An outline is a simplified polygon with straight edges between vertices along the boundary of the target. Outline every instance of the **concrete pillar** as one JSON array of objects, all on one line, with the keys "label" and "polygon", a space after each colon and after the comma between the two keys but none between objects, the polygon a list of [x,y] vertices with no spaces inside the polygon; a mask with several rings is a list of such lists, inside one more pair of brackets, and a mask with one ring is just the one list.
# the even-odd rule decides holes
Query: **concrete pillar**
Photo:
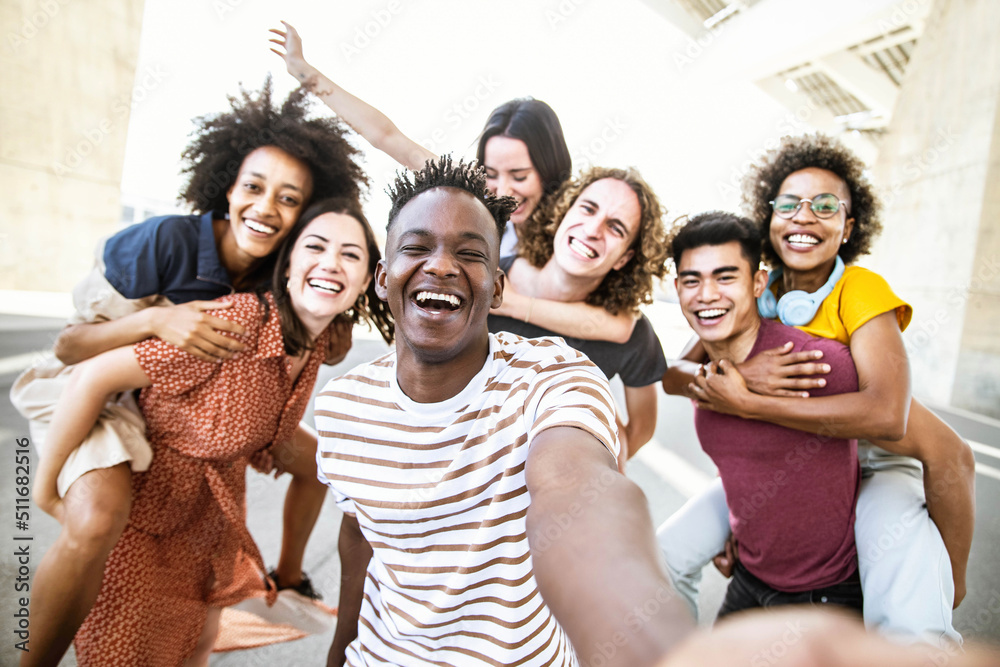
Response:
[{"label": "concrete pillar", "polygon": [[[1000,107],[994,114],[994,126],[986,142],[989,147],[986,167],[985,188],[969,285],[965,316],[952,399],[954,405],[1000,418]],[[1000,80],[994,79],[994,95],[1000,94]],[[1000,16],[996,16],[995,26],[1000,26]],[[995,50],[994,57],[1000,57]]]},{"label": "concrete pillar", "polygon": [[895,291],[914,305],[914,319],[904,336],[911,361],[914,396],[1000,417],[1000,181],[1000,43],[994,35],[1000,24],[1000,4],[994,0],[937,0],[911,60],[872,174],[885,199],[884,232],[870,263],[889,280]]},{"label": "concrete pillar", "polygon": [[4,197],[0,198],[0,290],[67,291],[92,265],[93,239],[116,230],[120,213],[120,182],[142,21],[144,0],[5,0],[0,6],[0,72],[0,180],[4,185]]}]

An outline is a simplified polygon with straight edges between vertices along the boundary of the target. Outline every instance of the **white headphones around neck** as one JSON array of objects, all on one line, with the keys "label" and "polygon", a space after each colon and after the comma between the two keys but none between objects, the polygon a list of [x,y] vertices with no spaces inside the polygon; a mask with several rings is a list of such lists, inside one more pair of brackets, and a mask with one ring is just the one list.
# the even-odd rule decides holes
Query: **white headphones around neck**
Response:
[{"label": "white headphones around neck", "polygon": [[826,283],[816,292],[811,293],[800,290],[793,290],[784,294],[780,299],[776,299],[771,289],[772,285],[782,274],[782,269],[778,268],[770,272],[767,286],[761,296],[757,298],[758,309],[761,316],[771,319],[777,317],[784,324],[791,326],[802,326],[808,324],[815,316],[823,300],[831,294],[836,284],[844,274],[845,264],[838,254],[832,273]]}]

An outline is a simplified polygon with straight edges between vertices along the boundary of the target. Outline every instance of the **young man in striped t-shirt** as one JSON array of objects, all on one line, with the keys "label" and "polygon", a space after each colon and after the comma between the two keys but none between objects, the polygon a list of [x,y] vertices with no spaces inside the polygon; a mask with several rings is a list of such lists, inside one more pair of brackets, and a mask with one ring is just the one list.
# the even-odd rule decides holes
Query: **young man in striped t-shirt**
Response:
[{"label": "young man in striped t-shirt", "polygon": [[487,314],[501,300],[505,275],[498,268],[499,239],[514,202],[487,194],[483,172],[444,158],[394,185],[385,259],[376,272],[378,296],[387,301],[396,321],[396,350],[329,383],[316,401],[320,478],[330,486],[344,514],[339,545],[343,567],[340,614],[328,664],[575,665],[578,657],[587,664],[650,665],[691,628],[691,620],[675,598],[659,565],[650,517],[642,492],[615,469],[618,449],[613,402],[604,375],[585,357],[560,341],[527,339],[487,331]]}]

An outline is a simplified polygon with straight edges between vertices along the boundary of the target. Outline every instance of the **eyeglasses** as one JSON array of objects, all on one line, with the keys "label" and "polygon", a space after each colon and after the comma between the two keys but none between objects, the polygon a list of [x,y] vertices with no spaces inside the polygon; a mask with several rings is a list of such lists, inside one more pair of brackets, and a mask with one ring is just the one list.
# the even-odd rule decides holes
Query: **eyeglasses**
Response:
[{"label": "eyeglasses", "polygon": [[809,207],[816,217],[824,219],[832,217],[838,212],[842,204],[847,211],[847,202],[840,200],[836,195],[828,193],[818,195],[812,199],[804,198],[789,194],[780,195],[774,200],[769,202],[775,213],[782,218],[789,219],[793,217],[804,202],[809,202]]}]

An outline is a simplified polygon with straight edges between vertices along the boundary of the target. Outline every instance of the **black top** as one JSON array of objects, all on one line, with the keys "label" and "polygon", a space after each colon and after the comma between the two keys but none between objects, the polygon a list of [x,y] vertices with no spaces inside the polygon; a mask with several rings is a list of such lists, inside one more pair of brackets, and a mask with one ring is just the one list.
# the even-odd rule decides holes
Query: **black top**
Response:
[{"label": "black top", "polygon": [[[624,344],[605,341],[587,340],[561,335],[566,343],[586,355],[609,379],[616,375],[620,376],[625,386],[641,387],[660,382],[668,366],[660,342],[649,320],[643,314],[636,323],[630,339]],[[528,338],[560,335],[536,325],[507,317],[491,314],[488,319],[489,330],[493,333],[506,331]],[[511,256],[500,259],[500,268],[508,272],[517,256]],[[581,322],[581,327],[588,323]]]}]

